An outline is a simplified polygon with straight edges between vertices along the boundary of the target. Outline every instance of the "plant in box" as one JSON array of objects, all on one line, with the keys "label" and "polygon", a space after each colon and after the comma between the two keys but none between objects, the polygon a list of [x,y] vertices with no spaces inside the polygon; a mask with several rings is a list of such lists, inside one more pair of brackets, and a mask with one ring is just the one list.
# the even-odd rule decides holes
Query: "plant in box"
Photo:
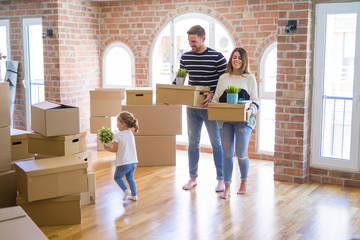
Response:
[{"label": "plant in box", "polygon": [[184,85],[185,79],[187,73],[186,69],[183,68],[179,69],[176,73],[176,84],[179,85]]},{"label": "plant in box", "polygon": [[98,133],[99,141],[105,144],[110,147],[109,144],[113,139],[114,134],[111,130],[110,128],[104,128],[104,127],[98,131]]},{"label": "plant in box", "polygon": [[232,104],[237,104],[238,98],[238,94],[241,90],[241,88],[237,88],[237,86],[235,85],[229,85],[226,90],[227,96],[226,94],[227,102],[227,103]]}]

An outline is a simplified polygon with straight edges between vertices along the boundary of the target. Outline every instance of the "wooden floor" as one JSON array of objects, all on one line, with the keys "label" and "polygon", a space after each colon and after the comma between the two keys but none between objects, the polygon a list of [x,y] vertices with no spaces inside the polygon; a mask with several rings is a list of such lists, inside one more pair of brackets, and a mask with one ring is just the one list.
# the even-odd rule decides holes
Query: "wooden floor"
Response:
[{"label": "wooden floor", "polygon": [[268,239],[322,239],[347,240],[360,234],[360,189],[309,183],[300,185],[273,181],[273,165],[272,161],[251,160],[248,184],[248,195],[237,195],[236,191],[239,186],[239,174],[237,163],[234,169],[232,189],[233,193],[228,200],[222,200],[214,190],[216,184],[214,167],[211,154],[201,153],[199,171],[198,186],[190,191],[185,191],[180,188],[188,180],[187,159],[187,152],[177,150],[177,165],[168,167],[139,167],[136,172],[135,177],[138,189],[139,202],[122,201],[122,192],[113,180],[114,164],[114,154],[110,153],[92,151],[91,155],[94,161],[93,169],[96,174],[96,204],[82,206],[82,223],[78,225],[43,227],[41,229],[49,239],[81,239],[112,240],[116,239],[157,240],[161,239],[172,240],[196,240],[243,239],[247,240]]}]

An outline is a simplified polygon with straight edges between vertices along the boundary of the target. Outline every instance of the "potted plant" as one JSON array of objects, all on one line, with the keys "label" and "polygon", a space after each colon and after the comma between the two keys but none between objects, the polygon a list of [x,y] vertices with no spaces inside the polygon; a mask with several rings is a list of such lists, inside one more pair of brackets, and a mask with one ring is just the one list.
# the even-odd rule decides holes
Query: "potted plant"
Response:
[{"label": "potted plant", "polygon": [[180,68],[176,73],[176,84],[179,85],[184,85],[186,74],[187,76],[187,72],[185,68]]},{"label": "potted plant", "polygon": [[105,127],[101,128],[98,132],[99,141],[108,146],[109,147],[111,147],[111,142],[113,139],[114,134],[111,130],[110,128],[103,128]]},{"label": "potted plant", "polygon": [[226,90],[227,96],[226,94],[227,103],[232,104],[237,104],[238,98],[238,94],[241,90],[241,88],[237,88],[237,86],[233,84],[234,85],[229,85]]}]

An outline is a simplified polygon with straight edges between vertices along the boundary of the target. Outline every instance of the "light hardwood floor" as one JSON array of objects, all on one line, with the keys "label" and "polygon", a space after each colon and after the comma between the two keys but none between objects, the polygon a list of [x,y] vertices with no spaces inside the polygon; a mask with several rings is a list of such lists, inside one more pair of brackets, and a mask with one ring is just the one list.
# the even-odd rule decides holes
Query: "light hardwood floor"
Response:
[{"label": "light hardwood floor", "polygon": [[90,151],[93,159],[93,169],[96,174],[96,204],[82,206],[82,223],[78,225],[43,227],[41,229],[49,239],[83,239],[110,240],[117,239],[156,240],[160,239],[173,240],[193,240],[243,239],[247,240],[268,239],[322,239],[347,240],[360,234],[360,189],[310,183],[300,185],[275,181],[273,179],[273,165],[272,161],[251,160],[248,184],[248,195],[236,195],[239,184],[239,173],[237,163],[234,167],[232,194],[228,200],[222,200],[214,190],[216,184],[215,171],[211,154],[201,153],[199,171],[198,186],[190,191],[185,191],[180,188],[188,180],[187,159],[187,152],[177,150],[177,165],[164,167],[138,167],[135,176],[138,189],[139,201],[133,202],[128,200],[122,201],[122,192],[113,180],[114,164],[115,157],[113,153]]}]

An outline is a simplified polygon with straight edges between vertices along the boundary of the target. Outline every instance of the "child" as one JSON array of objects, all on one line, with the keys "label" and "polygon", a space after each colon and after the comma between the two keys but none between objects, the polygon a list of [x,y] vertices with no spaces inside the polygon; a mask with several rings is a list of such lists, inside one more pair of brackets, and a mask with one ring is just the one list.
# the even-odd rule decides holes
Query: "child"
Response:
[{"label": "child", "polygon": [[[114,133],[114,137],[112,142],[114,146],[110,147],[104,145],[104,149],[111,152],[116,152],[116,161],[115,159],[116,168],[114,176],[114,179],[116,182],[124,192],[124,200],[127,198],[134,201],[138,200],[136,188],[136,184],[134,180],[134,175],[138,160],[136,151],[134,135],[129,129],[133,128],[135,133],[139,130],[138,121],[130,112],[122,111],[117,117],[117,126],[119,131]],[[125,183],[122,179],[125,176],[131,190],[131,193],[127,187]]]}]

